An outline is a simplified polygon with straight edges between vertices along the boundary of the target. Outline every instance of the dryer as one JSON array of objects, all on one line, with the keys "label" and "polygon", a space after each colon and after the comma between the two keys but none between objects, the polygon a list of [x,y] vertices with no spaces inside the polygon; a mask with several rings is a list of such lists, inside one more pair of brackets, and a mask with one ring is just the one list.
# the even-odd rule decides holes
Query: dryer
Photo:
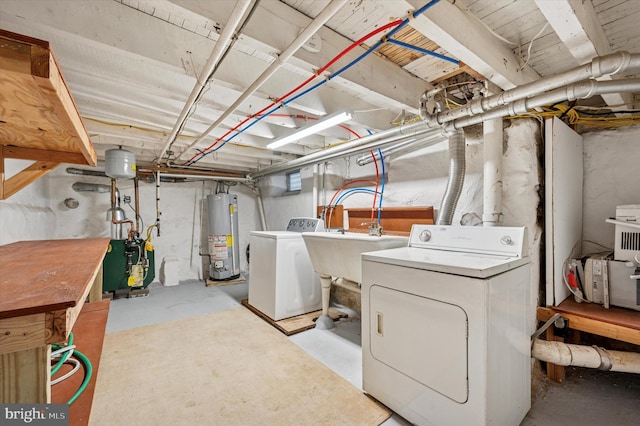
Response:
[{"label": "dryer", "polygon": [[250,235],[251,256],[248,299],[248,303],[275,321],[321,309],[321,287],[319,277],[314,271],[302,236],[302,232],[324,231],[324,224],[321,219],[309,218],[293,218],[288,221],[287,231],[253,231]]},{"label": "dryer", "polygon": [[525,243],[525,228],[507,227],[471,227],[428,225],[413,225],[408,247],[366,253],[362,254],[362,321],[363,389],[406,419],[419,425],[518,425],[530,408],[531,365],[530,354],[530,276],[528,260],[523,254]]}]

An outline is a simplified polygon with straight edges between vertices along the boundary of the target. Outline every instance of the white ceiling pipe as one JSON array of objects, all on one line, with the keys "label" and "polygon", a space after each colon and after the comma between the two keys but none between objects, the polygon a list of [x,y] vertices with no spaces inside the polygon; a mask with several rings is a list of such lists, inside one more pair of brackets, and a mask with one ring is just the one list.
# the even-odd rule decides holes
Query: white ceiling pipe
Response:
[{"label": "white ceiling pipe", "polygon": [[484,165],[483,178],[483,226],[499,226],[502,220],[503,191],[502,172],[503,148],[503,124],[501,118],[487,120],[483,122],[483,133],[484,137],[483,146]]},{"label": "white ceiling pipe", "polygon": [[231,42],[234,34],[251,3],[251,0],[239,0],[232,12],[205,66],[200,75],[208,77],[205,81],[201,81],[198,79],[178,118],[158,159],[159,163],[174,141],[180,129],[186,120],[189,113],[201,94],[209,80],[214,70],[219,63],[220,59]]},{"label": "white ceiling pipe", "polygon": [[431,132],[430,135],[442,137],[442,130],[438,125],[438,128],[432,128],[433,124],[422,121],[417,122],[393,128],[360,138],[283,163],[268,167],[253,173],[248,174],[251,178],[255,178],[273,174],[292,170],[309,165],[317,164],[332,159],[360,153],[368,150],[393,144]]},{"label": "white ceiling pipe", "polygon": [[[458,119],[444,126],[447,132],[452,132],[459,129],[488,120],[525,113],[532,109],[557,102],[582,98],[587,98],[604,93],[629,92],[640,91],[640,79],[628,79],[626,80],[602,81],[588,80],[527,99],[523,99],[479,115]],[[431,132],[432,135],[442,135],[446,131],[433,120],[413,123],[386,130],[378,133],[353,140],[344,144],[301,157],[290,161],[265,168],[248,175],[252,179],[273,174],[285,172],[309,165],[317,164],[329,160],[359,153],[375,148],[384,146]]]},{"label": "white ceiling pipe", "polygon": [[446,124],[445,127],[448,131],[459,129],[491,119],[516,115],[524,114],[535,108],[569,100],[586,99],[600,94],[624,92],[635,92],[640,91],[640,79],[627,79],[623,80],[602,81],[590,80],[577,83],[536,96],[526,99],[522,99],[504,106],[492,109],[491,111],[478,115],[462,118]]},{"label": "white ceiling pipe", "polygon": [[547,91],[592,78],[596,78],[606,75],[614,75],[626,71],[640,70],[640,54],[631,54],[627,52],[618,52],[614,54],[593,58],[591,62],[562,73],[547,77],[489,97],[473,100],[466,105],[455,109],[432,115],[426,114],[427,118],[442,124],[464,117],[480,114],[509,103],[532,96],[538,95]]},{"label": "white ceiling pipe", "polygon": [[640,353],[607,350],[596,347],[562,343],[564,342],[547,341],[535,339],[533,343],[532,356],[539,360],[563,366],[575,366],[621,372],[640,374]]},{"label": "white ceiling pipe", "polygon": [[180,159],[189,149],[202,141],[205,137],[225,120],[230,115],[248,98],[286,62],[292,57],[294,53],[306,43],[325,23],[347,3],[347,0],[334,0],[327,5],[322,11],[300,34],[270,65],[258,78],[253,84],[246,89],[238,99],[221,114],[216,121],[212,124],[192,143],[179,154],[176,160]]}]

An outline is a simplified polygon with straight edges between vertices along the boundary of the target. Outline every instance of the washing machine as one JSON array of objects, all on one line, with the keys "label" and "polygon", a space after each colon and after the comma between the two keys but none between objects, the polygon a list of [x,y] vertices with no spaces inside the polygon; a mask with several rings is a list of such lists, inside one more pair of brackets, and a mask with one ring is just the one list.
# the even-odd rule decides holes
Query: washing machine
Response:
[{"label": "washing machine", "polygon": [[530,353],[531,315],[533,308],[530,303],[530,265],[525,254],[525,227],[477,227],[413,225],[408,247],[363,253],[362,316],[363,390],[411,422],[418,425],[519,425],[530,408],[531,366]]},{"label": "washing machine", "polygon": [[253,231],[250,235],[251,256],[248,301],[250,305],[275,321],[321,309],[321,287],[319,277],[314,271],[301,232],[311,232],[324,231],[324,224],[321,219],[309,218],[291,218],[285,231]]}]

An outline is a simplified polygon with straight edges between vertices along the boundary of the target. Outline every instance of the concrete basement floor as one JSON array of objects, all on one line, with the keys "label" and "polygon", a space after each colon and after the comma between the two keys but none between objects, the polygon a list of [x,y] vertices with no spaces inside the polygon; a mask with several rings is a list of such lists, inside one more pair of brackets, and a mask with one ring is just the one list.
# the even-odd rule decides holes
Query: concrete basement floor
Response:
[{"label": "concrete basement floor", "polygon": [[[566,382],[560,385],[543,378],[536,380],[534,400],[530,411],[520,426],[564,426],[569,425],[596,426],[607,425],[612,426],[637,425],[640,417],[640,375],[605,372],[579,368],[568,368]],[[241,300],[248,297],[248,285],[244,283],[225,286],[207,287],[200,281],[190,280],[173,287],[164,287],[156,283],[151,283],[149,296],[130,299],[120,299],[112,301],[107,326],[107,333],[240,307]],[[313,329],[290,336],[290,340],[355,386],[361,389],[361,339],[359,318],[351,318],[339,322],[335,330],[323,331]],[[397,415],[393,415],[383,426],[405,426],[410,424]]]}]

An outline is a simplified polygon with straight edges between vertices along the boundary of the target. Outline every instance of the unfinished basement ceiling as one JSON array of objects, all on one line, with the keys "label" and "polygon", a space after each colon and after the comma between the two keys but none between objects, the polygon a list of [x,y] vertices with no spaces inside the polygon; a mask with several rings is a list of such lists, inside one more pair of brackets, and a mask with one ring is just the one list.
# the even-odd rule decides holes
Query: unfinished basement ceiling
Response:
[{"label": "unfinished basement ceiling", "polygon": [[[139,164],[167,163],[178,167],[195,156],[200,160],[189,167],[244,173],[304,155],[332,145],[393,126],[398,117],[410,117],[416,113],[420,94],[447,79],[467,80],[484,79],[504,90],[575,67],[595,56],[622,50],[640,53],[640,1],[632,0],[443,0],[412,20],[392,38],[446,56],[450,61],[388,43],[320,87],[276,110],[275,114],[261,119],[238,134],[228,131],[293,89],[358,39],[428,3],[424,0],[373,0],[345,1],[305,48],[301,48],[252,94],[208,133],[208,129],[276,59],[303,30],[331,2],[324,0],[262,0],[248,4],[241,33],[210,79],[202,72],[237,3],[233,1],[183,0],[1,0],[0,25],[2,29],[49,41],[101,160],[105,150],[120,146],[135,153]],[[354,113],[351,121],[271,152],[265,145],[320,117],[345,109]],[[387,30],[368,39],[314,80],[311,86],[344,67],[380,40]],[[204,92],[181,128],[180,134],[169,147],[170,135],[196,83],[204,84]],[[633,108],[633,94],[614,94],[597,101],[604,105]],[[197,155],[217,141],[206,156]]]}]

